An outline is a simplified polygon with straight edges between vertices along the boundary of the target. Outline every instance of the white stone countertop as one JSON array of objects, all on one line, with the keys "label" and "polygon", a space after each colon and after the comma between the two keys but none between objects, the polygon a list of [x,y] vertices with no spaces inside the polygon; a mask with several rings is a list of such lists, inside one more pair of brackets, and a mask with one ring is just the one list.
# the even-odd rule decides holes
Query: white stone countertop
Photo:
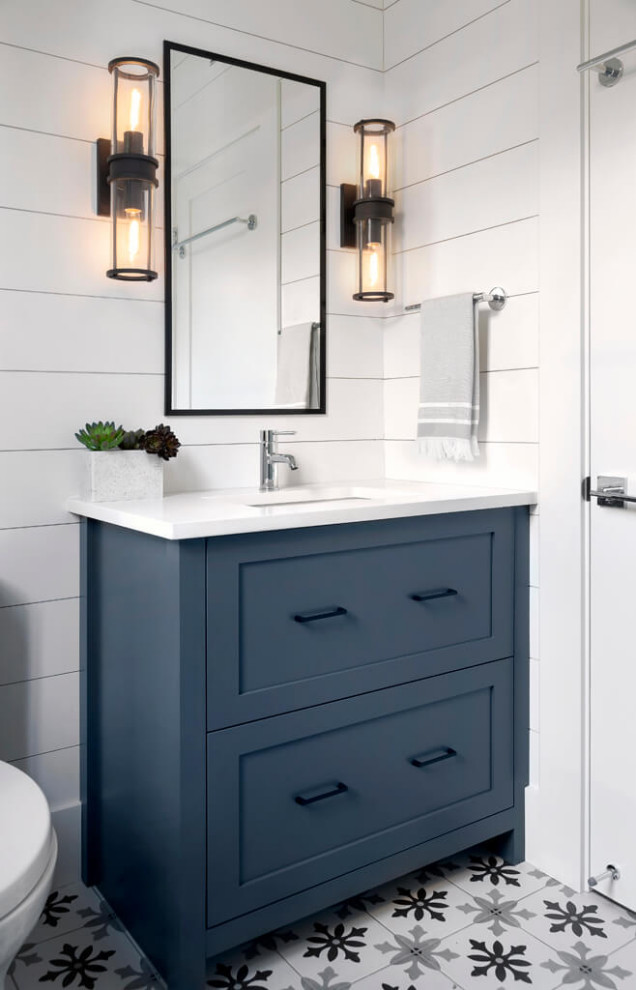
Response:
[{"label": "white stone countertop", "polygon": [[70,513],[171,540],[176,540],[348,523],[533,504],[537,502],[537,492],[445,484],[436,484],[382,479],[363,483],[347,483],[286,487],[272,493],[260,493],[255,489],[217,490],[170,494],[160,499],[102,502],[73,497],[67,500],[66,507]]}]

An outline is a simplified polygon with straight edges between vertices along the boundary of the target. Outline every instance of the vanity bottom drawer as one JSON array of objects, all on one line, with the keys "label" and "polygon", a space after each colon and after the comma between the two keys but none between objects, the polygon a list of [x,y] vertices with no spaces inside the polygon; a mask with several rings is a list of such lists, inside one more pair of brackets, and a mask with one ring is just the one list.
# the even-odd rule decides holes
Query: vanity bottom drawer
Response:
[{"label": "vanity bottom drawer", "polygon": [[504,660],[208,734],[208,923],[209,927],[383,858],[513,805],[512,700],[512,660]]}]

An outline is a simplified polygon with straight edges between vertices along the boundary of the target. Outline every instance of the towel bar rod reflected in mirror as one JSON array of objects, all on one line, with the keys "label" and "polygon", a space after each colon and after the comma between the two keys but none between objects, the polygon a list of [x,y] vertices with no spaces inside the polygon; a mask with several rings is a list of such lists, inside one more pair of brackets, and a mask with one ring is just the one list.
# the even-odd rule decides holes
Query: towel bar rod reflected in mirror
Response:
[{"label": "towel bar rod reflected in mirror", "polygon": [[184,256],[183,250],[184,246],[217,231],[235,223],[244,223],[250,231],[256,229],[257,223],[257,218],[255,214],[251,214],[246,218],[234,217],[208,228],[180,241],[175,236],[173,246],[174,249],[179,249],[180,257]]},{"label": "towel bar rod reflected in mirror", "polygon": [[[473,297],[474,303],[487,302],[492,310],[498,311],[503,309],[507,300],[507,296],[505,290],[500,287],[495,287],[488,293],[475,293]],[[404,312],[417,311],[421,309],[421,303],[404,306]]]}]

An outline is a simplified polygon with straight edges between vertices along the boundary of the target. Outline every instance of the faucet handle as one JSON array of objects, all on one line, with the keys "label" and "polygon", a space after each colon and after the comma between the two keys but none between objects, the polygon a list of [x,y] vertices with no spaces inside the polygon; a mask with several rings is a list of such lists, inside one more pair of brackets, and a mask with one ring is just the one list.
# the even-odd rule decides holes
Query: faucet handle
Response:
[{"label": "faucet handle", "polygon": [[292,435],[296,435],[297,431],[295,430],[286,430],[284,431],[272,430],[271,433],[273,436]]}]

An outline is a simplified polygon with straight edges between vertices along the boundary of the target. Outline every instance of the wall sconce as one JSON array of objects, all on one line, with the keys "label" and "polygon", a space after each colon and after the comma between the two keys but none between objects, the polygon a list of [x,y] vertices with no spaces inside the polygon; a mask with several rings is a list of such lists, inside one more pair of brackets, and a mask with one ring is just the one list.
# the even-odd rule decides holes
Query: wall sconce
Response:
[{"label": "wall sconce", "polygon": [[152,281],[158,277],[152,268],[153,201],[158,162],[154,155],[155,82],[160,70],[155,63],[142,58],[122,57],[111,60],[108,67],[113,77],[113,121],[112,140],[100,138],[97,142],[98,168],[97,215],[112,217],[112,267],[106,273],[109,278],[133,281]]},{"label": "wall sconce", "polygon": [[395,295],[387,289],[388,225],[393,223],[394,200],[388,195],[388,135],[395,130],[394,122],[382,119],[366,119],[358,122],[354,127],[354,132],[360,135],[360,175],[358,185],[341,184],[341,247],[358,247],[358,291],[352,295],[355,300],[389,302]]}]

